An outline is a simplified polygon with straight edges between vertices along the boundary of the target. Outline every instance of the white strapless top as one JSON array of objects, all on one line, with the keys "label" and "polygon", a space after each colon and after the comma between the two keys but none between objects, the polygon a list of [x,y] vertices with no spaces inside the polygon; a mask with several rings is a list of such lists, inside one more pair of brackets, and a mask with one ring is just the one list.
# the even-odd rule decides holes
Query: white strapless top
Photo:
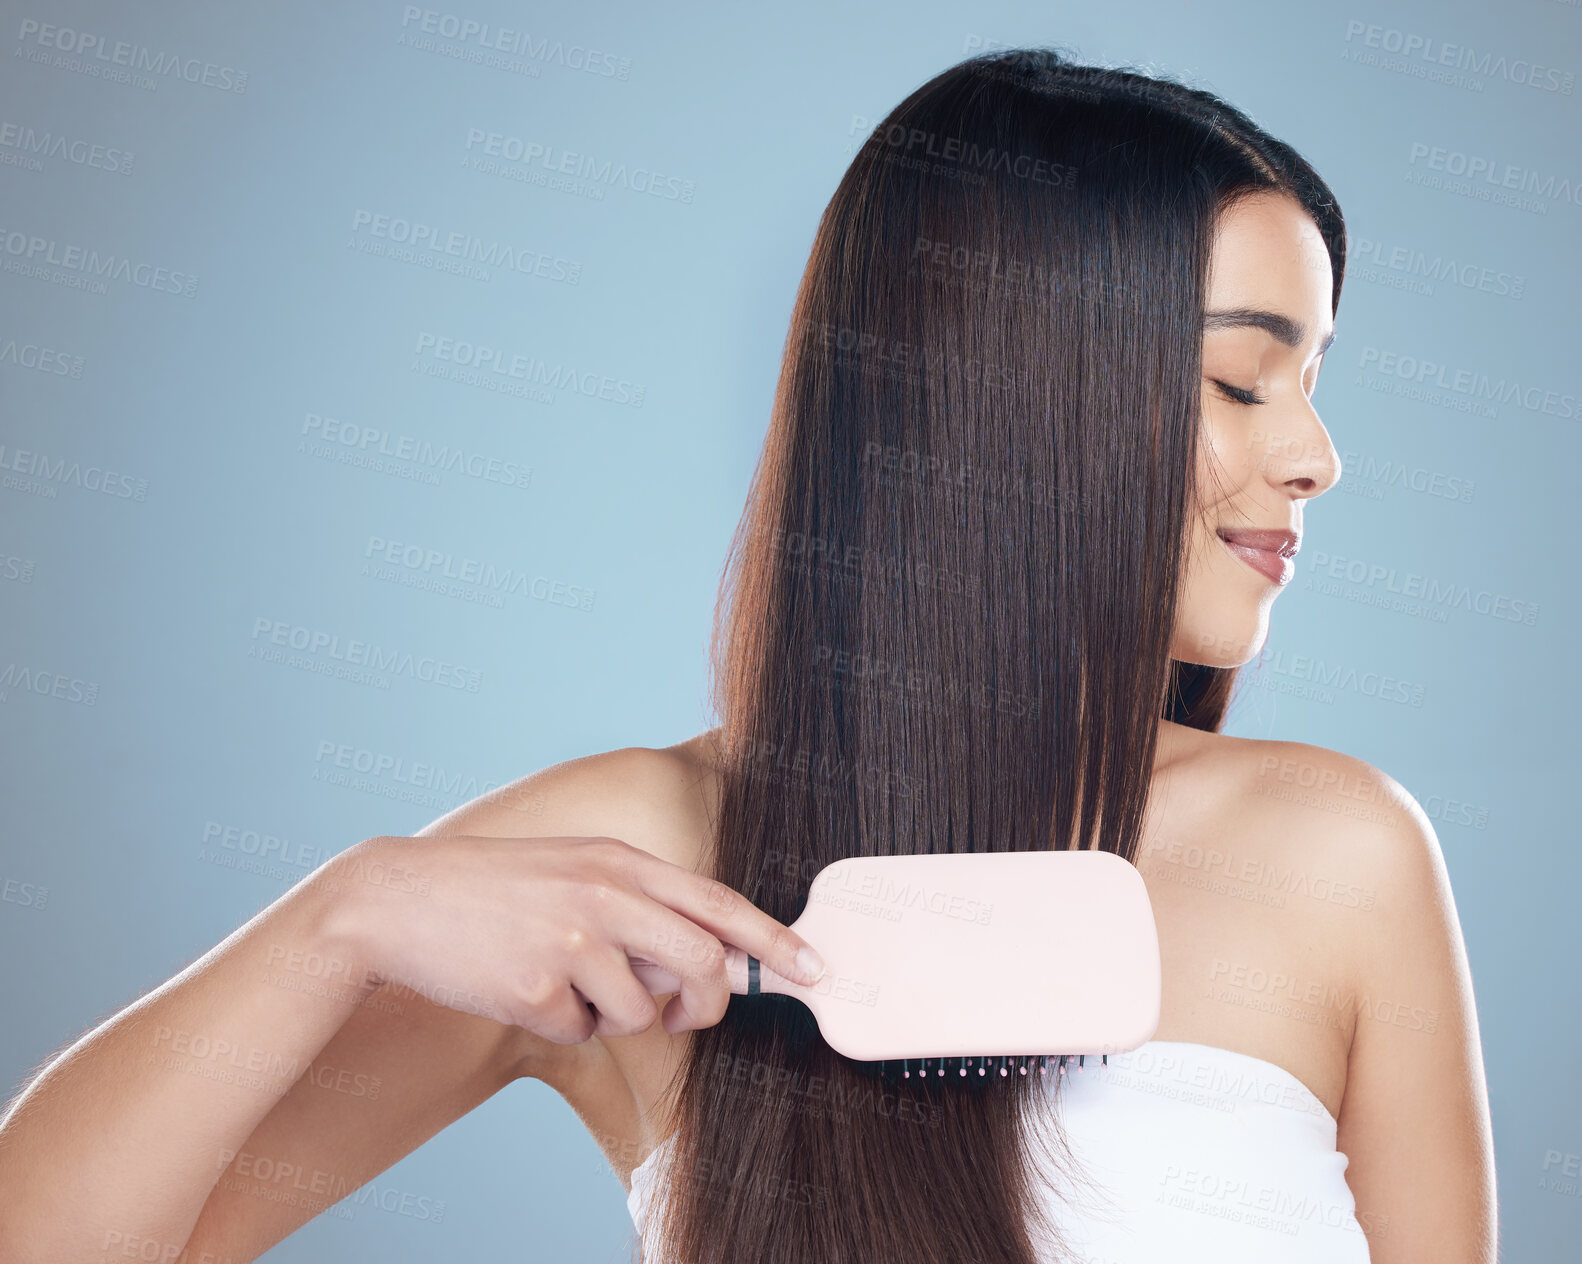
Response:
[{"label": "white strapless top", "polygon": [[[1057,1106],[1071,1154],[1088,1180],[1079,1186],[1044,1184],[1048,1215],[1060,1227],[1071,1259],[1085,1264],[1211,1264],[1365,1264],[1371,1257],[1344,1174],[1349,1159],[1336,1149],[1337,1122],[1296,1076],[1276,1064],[1242,1053],[1196,1043],[1153,1040],[1128,1053],[1110,1055],[1108,1067],[1091,1058],[1080,1073],[1070,1064]],[[627,1205],[649,1264],[665,1260],[655,1233],[644,1224],[669,1146],[667,1140],[633,1171]]]}]

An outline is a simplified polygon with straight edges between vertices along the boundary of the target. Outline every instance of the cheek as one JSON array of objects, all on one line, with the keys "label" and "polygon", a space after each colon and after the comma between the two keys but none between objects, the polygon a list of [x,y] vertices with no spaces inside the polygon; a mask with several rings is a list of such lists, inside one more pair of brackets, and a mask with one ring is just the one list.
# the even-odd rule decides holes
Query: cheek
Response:
[{"label": "cheek", "polygon": [[1198,472],[1206,503],[1210,503],[1220,495],[1234,490],[1246,481],[1252,473],[1253,455],[1247,434],[1239,427],[1216,415],[1220,410],[1210,407],[1205,407],[1200,433],[1198,456]]}]

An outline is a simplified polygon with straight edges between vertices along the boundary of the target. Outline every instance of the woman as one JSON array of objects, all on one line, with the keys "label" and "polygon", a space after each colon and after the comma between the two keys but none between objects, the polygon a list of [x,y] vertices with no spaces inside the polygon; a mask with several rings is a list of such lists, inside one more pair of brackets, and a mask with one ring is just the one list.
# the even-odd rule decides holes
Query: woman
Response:
[{"label": "woman", "polygon": [[[1305,506],[1341,474],[1311,399],[1340,294],[1346,237],[1335,198],[1302,158],[1207,92],[1029,50],[966,60],[902,101],[857,155],[822,218],[797,300],[770,431],[723,587],[715,660],[720,726],[669,749],[626,748],[550,767],[448,814],[412,838],[372,838],[347,849],[179,975],[90,1033],[43,1068],[0,1122],[0,1241],[7,1259],[81,1259],[114,1245],[249,1260],[519,1076],[561,1091],[607,1152],[655,1258],[712,1261],[1494,1260],[1494,1178],[1483,1070],[1466,958],[1438,844],[1417,803],[1382,771],[1320,747],[1221,735],[1234,675],[1265,644],[1270,606],[1292,574]],[[1081,1076],[886,1080],[830,1051],[797,1001],[727,995],[722,942],[806,981],[822,968],[788,929],[817,870],[846,854],[1103,846],[1133,861],[1146,881],[1160,933],[1165,997],[1155,1040]],[[250,1082],[192,1074],[188,1059],[219,1046],[245,1053]],[[629,955],[654,959],[683,979],[678,995],[655,1001],[630,972]],[[376,1103],[346,1086],[378,1082]]]}]

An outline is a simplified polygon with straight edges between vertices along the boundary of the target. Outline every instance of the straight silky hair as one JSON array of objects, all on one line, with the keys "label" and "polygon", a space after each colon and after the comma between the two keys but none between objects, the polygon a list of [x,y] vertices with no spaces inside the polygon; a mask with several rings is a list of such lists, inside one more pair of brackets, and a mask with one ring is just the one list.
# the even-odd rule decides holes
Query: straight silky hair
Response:
[{"label": "straight silky hair", "polygon": [[[721,796],[702,868],[783,922],[795,921],[819,869],[846,856],[1101,847],[1134,862],[1161,718],[1212,732],[1223,726],[1236,670],[1174,661],[1169,651],[1195,487],[1205,289],[1216,217],[1237,197],[1268,190],[1295,198],[1327,243],[1337,306],[1345,260],[1344,222],[1331,192],[1301,156],[1210,92],[1128,70],[1080,65],[1045,47],[968,58],[917,88],[866,138],[821,217],[795,301],[769,429],[722,578],[710,666]],[[763,994],[732,997],[722,1022],[695,1032],[662,1101],[675,1125],[672,1153],[654,1188],[662,1258],[681,1264],[1020,1264],[1066,1256],[1059,1229],[1040,1201],[1092,1195],[1058,1125],[1059,1075],[893,1076],[833,1052],[800,1002]],[[1032,1126],[1049,1106],[1054,1128]]]}]

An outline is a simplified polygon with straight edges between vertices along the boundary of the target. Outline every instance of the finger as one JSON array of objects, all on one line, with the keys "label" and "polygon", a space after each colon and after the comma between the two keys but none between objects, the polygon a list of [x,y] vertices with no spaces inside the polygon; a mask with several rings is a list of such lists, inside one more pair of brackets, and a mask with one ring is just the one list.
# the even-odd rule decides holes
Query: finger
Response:
[{"label": "finger", "polygon": [[565,979],[557,979],[548,971],[531,971],[514,982],[505,1019],[557,1044],[580,1044],[593,1034],[593,1016]]},{"label": "finger", "polygon": [[745,992],[748,985],[748,971],[742,952],[726,946],[717,936],[658,902],[635,895],[645,911],[626,920],[619,931],[612,931],[611,936],[627,950],[627,958],[636,977],[649,987],[649,993],[680,992],[687,981]]},{"label": "finger", "polygon": [[671,1034],[713,1026],[721,1020],[727,1011],[731,993],[725,987],[713,987],[701,983],[683,980],[679,993],[667,1003],[661,1015],[661,1023],[665,1031]]},{"label": "finger", "polygon": [[593,1035],[620,1037],[636,1035],[648,1030],[659,1015],[659,1007],[653,996],[635,976],[624,951],[612,946],[608,950],[582,962],[572,980],[573,987],[583,1002],[592,1007],[596,1020]]},{"label": "finger", "polygon": [[811,986],[822,975],[824,967],[815,950],[796,933],[755,906],[749,899],[725,884],[697,874],[635,848],[636,854],[630,873],[645,893],[712,933],[717,939],[740,948],[786,978]]},{"label": "finger", "polygon": [[647,900],[642,903],[647,912],[626,919],[619,940],[628,957],[658,962],[652,971],[673,981],[676,998],[666,1006],[661,1018],[667,1033],[713,1025],[724,1015],[732,990],[725,966],[725,948],[719,939],[658,901]]},{"label": "finger", "polygon": [[639,962],[633,962],[632,972],[649,992],[653,996],[674,994],[680,990],[680,978],[670,971],[655,964]]},{"label": "finger", "polygon": [[577,992],[570,985],[560,984],[550,996],[530,995],[525,999],[524,1012],[517,1024],[555,1043],[571,1045],[584,1043],[595,1031],[596,1019]]}]

